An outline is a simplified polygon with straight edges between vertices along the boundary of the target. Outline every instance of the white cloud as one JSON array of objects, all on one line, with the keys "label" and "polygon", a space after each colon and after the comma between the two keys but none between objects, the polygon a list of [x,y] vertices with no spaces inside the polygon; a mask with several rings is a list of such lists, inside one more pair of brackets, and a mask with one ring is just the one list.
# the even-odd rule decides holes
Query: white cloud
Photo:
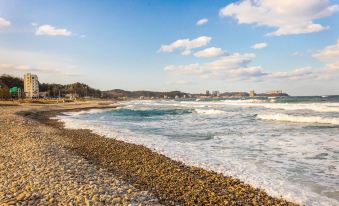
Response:
[{"label": "white cloud", "polygon": [[72,34],[72,32],[65,29],[64,28],[58,29],[50,25],[42,25],[41,27],[40,25],[36,31],[36,35],[42,35],[59,36],[71,36]]},{"label": "white cloud", "polygon": [[278,79],[283,79],[296,80],[309,79],[313,79],[317,77],[319,75],[319,71],[311,67],[304,67],[302,68],[297,68],[290,71],[278,72],[273,72],[269,74],[268,75],[267,77]]},{"label": "white cloud", "polygon": [[195,48],[198,48],[206,45],[210,42],[212,38],[210,37],[204,36],[202,36],[195,39],[189,40],[191,39],[180,39],[168,45],[162,45],[159,50],[159,51],[164,52],[171,52],[177,49],[181,49],[182,51],[181,55],[187,55],[191,54],[191,50]]},{"label": "white cloud", "polygon": [[199,20],[196,22],[197,27],[198,26],[201,26],[207,24],[208,23],[208,19],[207,18],[203,18]]},{"label": "white cloud", "polygon": [[177,66],[173,65],[166,66],[164,70],[172,74],[179,75],[194,76],[203,79],[232,80],[249,80],[253,81],[264,80],[288,80],[293,81],[314,79],[312,80],[328,79],[331,75],[339,70],[339,62],[332,64],[328,64],[326,68],[321,70],[310,67],[305,67],[293,69],[288,71],[284,71],[268,72],[264,70],[261,66],[252,66],[250,65],[255,58],[255,54],[251,53],[247,53],[241,54],[239,53],[235,53],[230,55],[221,57],[217,60],[210,62],[202,64],[194,63],[196,64],[181,65]]},{"label": "white cloud", "polygon": [[208,78],[217,79],[241,79],[245,80],[250,79],[256,79],[266,75],[263,70],[260,66],[251,66],[247,65],[255,58],[255,55],[250,53],[241,54],[237,53],[231,54],[233,55],[224,56],[217,60],[208,63],[202,64],[198,64],[198,63],[186,65],[178,65],[180,66],[171,65],[167,66],[163,69],[167,72],[178,75],[191,75],[196,76],[202,79],[210,79]]},{"label": "white cloud", "polygon": [[0,18],[0,28],[3,27],[7,27],[11,25],[11,22],[1,17]]},{"label": "white cloud", "polygon": [[315,58],[323,62],[324,64],[322,71],[322,72],[319,77],[319,79],[332,79],[336,78],[339,74],[339,38],[336,43],[334,45],[330,45],[318,51],[312,55]]},{"label": "white cloud", "polygon": [[257,43],[251,46],[253,47],[250,48],[257,49],[261,49],[267,47],[267,43],[261,42],[263,43]]},{"label": "white cloud", "polygon": [[222,70],[229,70],[234,69],[247,67],[248,64],[255,58],[255,54],[251,53],[239,54],[241,53],[235,53],[221,58],[212,62],[206,64],[206,67],[210,69],[208,70],[215,70],[213,71]]},{"label": "white cloud", "polygon": [[223,17],[231,16],[237,20],[239,24],[255,24],[259,26],[264,26],[276,28],[274,32],[267,34],[276,36],[307,33],[318,32],[329,28],[328,27],[313,22],[314,20],[329,16],[338,11],[339,11],[339,5],[331,5],[328,0],[300,0],[296,1],[288,0],[244,0],[239,2],[230,4],[220,10],[220,16]]},{"label": "white cloud", "polygon": [[209,48],[207,48],[202,50],[195,53],[194,52],[194,56],[199,57],[214,57],[224,55],[225,53],[221,48],[211,47]]},{"label": "white cloud", "polygon": [[338,72],[339,70],[339,61],[337,62],[331,63],[326,65],[325,70],[328,72],[332,72],[330,73],[334,72]]},{"label": "white cloud", "polygon": [[263,77],[267,75],[262,67],[258,66],[251,66],[253,67],[248,67],[237,69],[230,70],[229,74],[226,75],[230,75],[234,79],[251,80],[258,80],[258,79]]},{"label": "white cloud", "polygon": [[339,38],[336,43],[336,44],[328,46],[323,49],[318,51],[317,53],[313,54],[313,58],[314,57],[318,59],[323,61],[338,60],[339,58]]}]

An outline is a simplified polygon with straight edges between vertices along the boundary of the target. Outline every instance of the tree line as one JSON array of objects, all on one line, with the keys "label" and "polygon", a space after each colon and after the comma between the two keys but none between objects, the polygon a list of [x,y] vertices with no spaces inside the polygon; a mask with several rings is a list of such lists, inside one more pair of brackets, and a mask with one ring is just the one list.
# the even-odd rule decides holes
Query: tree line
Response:
[{"label": "tree line", "polygon": [[[94,97],[98,98],[101,97],[101,91],[97,89],[92,88],[89,86],[85,84],[77,82],[78,83],[69,84],[65,85],[59,84],[39,83],[39,91],[45,93],[47,97],[54,98],[62,97],[61,98],[68,96],[66,95],[71,95],[75,97]],[[15,87],[21,88],[23,92],[24,87],[24,83],[22,78],[20,78],[8,75],[1,75],[0,78],[0,99],[10,99],[11,95],[9,91],[10,88]]]}]

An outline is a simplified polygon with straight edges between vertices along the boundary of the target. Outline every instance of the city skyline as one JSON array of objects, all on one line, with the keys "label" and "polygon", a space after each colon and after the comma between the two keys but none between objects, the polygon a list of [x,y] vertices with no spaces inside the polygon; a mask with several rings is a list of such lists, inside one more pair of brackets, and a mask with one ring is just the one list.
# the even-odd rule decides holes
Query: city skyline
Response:
[{"label": "city skyline", "polygon": [[339,94],[339,4],[339,0],[328,0],[274,1],[212,1],[104,1],[99,2],[89,1],[48,1],[34,0],[29,2],[16,0],[10,1],[0,0],[0,72],[22,77],[24,73],[31,72],[37,74],[41,82],[52,83],[62,83],[83,82],[101,90],[119,89],[132,90],[158,90],[162,91],[179,90],[192,93],[200,93],[206,90],[235,91],[245,91],[254,90],[260,92],[278,89],[293,95],[330,95]]}]

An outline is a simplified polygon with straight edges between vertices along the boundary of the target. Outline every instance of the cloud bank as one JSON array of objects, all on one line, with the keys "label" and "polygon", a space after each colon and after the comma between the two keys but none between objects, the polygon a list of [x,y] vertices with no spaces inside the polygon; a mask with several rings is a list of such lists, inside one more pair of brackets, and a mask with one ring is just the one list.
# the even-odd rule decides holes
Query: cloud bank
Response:
[{"label": "cloud bank", "polygon": [[276,36],[308,33],[319,32],[328,29],[329,27],[313,22],[315,20],[329,16],[338,11],[339,11],[339,5],[331,5],[328,0],[300,0],[296,1],[282,0],[244,0],[239,2],[230,4],[220,10],[219,15],[222,17],[232,17],[236,19],[239,24],[256,24],[254,25],[276,28],[274,32],[269,33],[266,35]]},{"label": "cloud bank", "polygon": [[165,71],[173,74],[180,75],[191,75],[196,76],[202,79],[232,79],[236,80],[243,79],[241,80],[250,79],[255,79],[260,77],[266,75],[263,70],[260,66],[249,66],[249,63],[255,58],[255,54],[251,53],[246,53],[242,54],[238,53],[234,53],[229,55],[220,57],[220,58],[214,61],[202,64],[195,63],[193,64],[174,66],[176,65],[169,65],[164,68]]}]

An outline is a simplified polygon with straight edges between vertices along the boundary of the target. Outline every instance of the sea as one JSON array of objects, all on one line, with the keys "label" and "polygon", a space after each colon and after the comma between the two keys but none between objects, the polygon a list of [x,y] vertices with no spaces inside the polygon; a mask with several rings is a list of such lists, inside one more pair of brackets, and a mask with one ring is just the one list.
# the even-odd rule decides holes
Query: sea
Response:
[{"label": "sea", "polygon": [[95,109],[87,111],[73,112],[66,112],[56,118],[64,122],[66,127],[76,129],[83,128],[90,129],[97,134],[131,143],[143,145],[174,160],[180,161],[188,165],[196,166],[237,178],[251,185],[263,189],[272,196],[281,197],[294,202],[307,205],[339,205],[339,96],[314,96],[310,97],[295,97],[220,99],[188,99],[166,100],[140,100],[120,102],[116,109]]}]

